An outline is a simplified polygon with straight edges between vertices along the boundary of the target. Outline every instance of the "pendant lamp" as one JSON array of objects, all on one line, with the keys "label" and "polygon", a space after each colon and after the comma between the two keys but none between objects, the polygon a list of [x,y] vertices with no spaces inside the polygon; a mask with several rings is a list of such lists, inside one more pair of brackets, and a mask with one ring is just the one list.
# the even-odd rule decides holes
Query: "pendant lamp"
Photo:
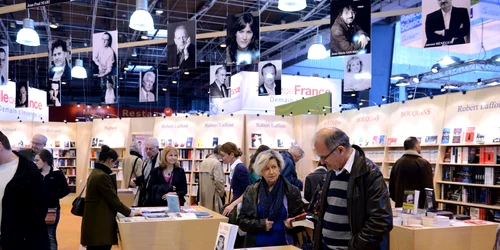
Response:
[{"label": "pendant lamp", "polygon": [[147,0],[137,0],[136,3],[136,10],[132,15],[130,19],[129,26],[131,28],[135,30],[142,31],[154,30],[154,23],[151,15],[148,10],[148,4]]},{"label": "pendant lamp", "polygon": [[87,78],[87,74],[86,70],[83,66],[83,60],[79,59],[76,59],[75,64],[76,65],[72,68],[71,73],[72,77],[80,79],[83,79]]},{"label": "pendant lamp", "polygon": [[279,0],[278,5],[278,9],[282,10],[283,11],[291,12],[303,10],[307,5],[306,0]]},{"label": "pendant lamp", "polygon": [[328,56],[327,53],[325,46],[322,43],[322,37],[320,34],[316,34],[313,39],[314,39],[314,44],[312,44],[308,51],[308,53],[307,58],[313,60],[319,60],[324,59]]},{"label": "pendant lamp", "polygon": [[40,46],[40,41],[39,36],[35,30],[34,29],[34,20],[32,19],[27,18],[23,19],[23,27],[17,34],[16,42],[23,45],[30,46]]}]

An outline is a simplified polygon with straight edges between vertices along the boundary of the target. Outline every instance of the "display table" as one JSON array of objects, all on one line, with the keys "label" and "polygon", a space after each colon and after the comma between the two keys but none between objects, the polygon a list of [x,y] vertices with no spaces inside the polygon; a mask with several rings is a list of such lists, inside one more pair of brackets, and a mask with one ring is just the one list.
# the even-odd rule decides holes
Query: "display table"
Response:
[{"label": "display table", "polygon": [[[299,250],[299,248],[292,246],[278,246],[276,247],[272,247],[254,248],[245,248],[239,250]],[[237,248],[236,250],[238,250]]]},{"label": "display table", "polygon": [[209,218],[203,218],[182,220],[166,219],[167,220],[160,219],[131,222],[122,222],[117,219],[119,232],[119,244],[121,250],[154,250],[177,249],[182,250],[213,249],[215,243],[220,222],[227,222],[228,218],[205,208],[199,206],[189,207],[201,212],[208,212],[213,217]]},{"label": "display table", "polygon": [[489,223],[485,225],[465,225],[445,227],[435,227],[413,228],[395,225],[394,226],[390,234],[390,250],[440,250],[444,249],[463,250],[489,250],[493,249],[498,224],[494,223]]},{"label": "display table", "polygon": [[125,205],[129,207],[132,207],[134,201],[135,195],[131,189],[118,189],[117,194],[121,202]]}]

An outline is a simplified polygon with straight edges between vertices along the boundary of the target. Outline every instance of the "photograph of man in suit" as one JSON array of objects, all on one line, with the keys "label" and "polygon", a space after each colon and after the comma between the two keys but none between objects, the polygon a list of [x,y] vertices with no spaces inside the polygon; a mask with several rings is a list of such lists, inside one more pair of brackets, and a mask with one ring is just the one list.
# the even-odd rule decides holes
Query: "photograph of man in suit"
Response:
[{"label": "photograph of man in suit", "polygon": [[217,98],[225,98],[230,97],[230,91],[228,90],[228,86],[226,86],[226,74],[227,72],[224,66],[220,66],[215,72],[215,78],[214,82],[210,85],[210,97]]},{"label": "photograph of man in suit", "polygon": [[8,69],[8,55],[5,49],[4,48],[0,48],[0,85],[6,85],[8,81],[7,73]]},{"label": "photograph of man in suit", "polygon": [[168,45],[168,69],[194,69],[196,66],[195,58],[196,56],[195,45],[191,43],[191,37],[190,37],[187,29],[184,25],[180,25],[175,28],[174,35],[174,44]]},{"label": "photograph of man in suit", "polygon": [[149,71],[145,73],[144,74],[142,80],[139,96],[139,102],[154,102],[156,101],[155,96],[156,95],[152,92],[156,77],[154,72]]},{"label": "photograph of man in suit", "polygon": [[331,27],[331,39],[330,43],[331,53],[332,56],[339,55],[345,55],[356,54],[360,50],[364,50],[368,53],[370,49],[369,42],[370,42],[369,33],[364,31],[356,22],[356,11],[352,5],[346,5],[341,9]]},{"label": "photograph of man in suit", "polygon": [[53,81],[67,81],[71,79],[71,67],[67,59],[70,55],[70,51],[68,49],[67,42],[61,39],[56,39],[58,40],[53,41],[50,48],[50,52],[52,62],[51,63],[49,71],[49,78]]},{"label": "photograph of man in suit", "polygon": [[275,65],[271,63],[267,63],[261,68],[261,73],[263,77],[263,83],[260,84],[258,89],[259,93],[259,96],[268,96],[281,95],[281,80],[279,80],[275,79],[277,74],[277,69]]},{"label": "photograph of man in suit", "polygon": [[470,20],[468,8],[452,7],[452,0],[437,0],[440,9],[428,14],[427,13],[425,24],[425,32],[427,39],[424,47],[433,47],[447,45],[465,44],[470,32]]}]

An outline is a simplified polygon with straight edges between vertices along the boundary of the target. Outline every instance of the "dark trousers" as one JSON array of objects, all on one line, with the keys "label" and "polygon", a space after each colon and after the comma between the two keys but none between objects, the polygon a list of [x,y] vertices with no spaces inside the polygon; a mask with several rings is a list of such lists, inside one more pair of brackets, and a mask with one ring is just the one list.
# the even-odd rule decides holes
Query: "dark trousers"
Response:
[{"label": "dark trousers", "polygon": [[87,246],[87,250],[110,250],[112,246],[110,245],[106,245],[102,246]]},{"label": "dark trousers", "polygon": [[52,250],[56,250],[58,249],[58,245],[56,235],[57,226],[59,222],[60,218],[60,208],[57,208],[56,213],[56,219],[54,224],[52,225],[47,225],[47,229],[49,237],[50,245],[50,249]]}]

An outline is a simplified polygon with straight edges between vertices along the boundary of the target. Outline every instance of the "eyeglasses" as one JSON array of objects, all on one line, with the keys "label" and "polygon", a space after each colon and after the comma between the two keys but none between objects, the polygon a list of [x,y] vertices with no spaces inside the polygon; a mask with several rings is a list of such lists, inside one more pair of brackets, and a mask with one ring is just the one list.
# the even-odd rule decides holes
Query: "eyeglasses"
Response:
[{"label": "eyeglasses", "polygon": [[337,145],[329,154],[323,157],[319,156],[319,160],[321,161],[325,161],[337,148],[341,145]]},{"label": "eyeglasses", "polygon": [[31,141],[32,145],[39,146],[44,146],[45,144],[44,143],[34,142],[36,141]]}]

